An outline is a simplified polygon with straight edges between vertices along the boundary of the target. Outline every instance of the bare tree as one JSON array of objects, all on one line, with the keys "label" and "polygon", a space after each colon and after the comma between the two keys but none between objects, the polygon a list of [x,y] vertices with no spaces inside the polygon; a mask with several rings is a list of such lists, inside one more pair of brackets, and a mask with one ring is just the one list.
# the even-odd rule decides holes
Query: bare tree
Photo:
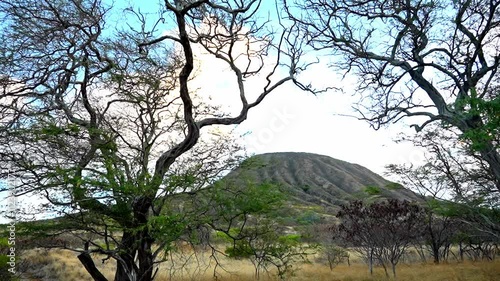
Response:
[{"label": "bare tree", "polygon": [[418,132],[432,122],[441,121],[458,129],[463,137],[472,142],[471,149],[476,150],[487,164],[495,180],[496,189],[500,190],[500,156],[498,148],[499,132],[498,68],[500,64],[500,24],[499,1],[481,0],[439,1],[416,0],[388,1],[376,0],[364,1],[352,0],[330,1],[316,0],[298,1],[284,0],[289,16],[301,25],[306,34],[306,39],[313,48],[333,55],[340,61],[332,65],[344,72],[354,72],[359,78],[357,90],[366,94],[356,108],[364,120],[369,121],[374,128],[408,117],[417,117],[420,123],[413,125]]},{"label": "bare tree", "polygon": [[[296,80],[296,74],[308,66],[301,61],[302,47],[295,25],[286,26],[284,21],[271,27],[260,16],[261,1],[167,1],[156,7],[157,13],[146,14],[135,8],[119,9],[99,0],[15,1],[0,0],[2,22],[0,36],[5,43],[0,46],[0,112],[1,116],[0,139],[1,179],[15,178],[17,195],[40,194],[65,219],[45,230],[46,234],[70,232],[81,238],[84,247],[77,249],[80,261],[95,280],[107,280],[96,267],[91,254],[98,253],[117,262],[116,280],[154,280],[157,262],[162,260],[161,252],[182,232],[175,227],[179,221],[164,214],[170,196],[181,193],[193,193],[211,182],[234,161],[234,143],[202,128],[239,124],[245,120],[250,109],[256,107],[272,92],[287,82],[292,82],[303,89],[311,91]],[[198,96],[190,86],[195,68],[195,59],[203,51],[224,63],[230,69],[237,88],[234,93],[240,100],[240,112],[232,117],[217,106],[207,103],[207,98]],[[260,76],[265,83],[257,93],[249,93],[247,79]],[[93,235],[81,235],[83,231]]]},{"label": "bare tree", "polygon": [[335,234],[343,241],[356,249],[368,259],[370,272],[372,273],[374,260],[378,260],[384,268],[387,276],[387,265],[391,266],[394,277],[396,277],[396,267],[401,257],[412,243],[423,235],[425,214],[424,210],[418,205],[406,201],[390,200],[364,206],[361,201],[355,201],[348,205],[342,207],[336,216],[342,221],[336,230],[335,228]]}]

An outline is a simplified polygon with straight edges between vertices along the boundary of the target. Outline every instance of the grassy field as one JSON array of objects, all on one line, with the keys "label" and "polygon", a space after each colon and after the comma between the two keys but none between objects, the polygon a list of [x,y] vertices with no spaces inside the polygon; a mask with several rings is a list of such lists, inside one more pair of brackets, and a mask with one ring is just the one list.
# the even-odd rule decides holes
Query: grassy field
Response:
[{"label": "grassy field", "polygon": [[[414,264],[410,265],[402,264],[398,266],[398,281],[419,281],[423,280],[430,281],[500,281],[500,260],[491,262],[465,262],[461,263],[453,262],[438,265],[430,264]],[[45,250],[35,249],[24,253],[22,265],[27,271],[23,280],[49,281],[92,281],[79,262],[75,253],[62,250]],[[339,265],[332,271],[325,265],[313,263],[299,265],[294,275],[286,279],[288,280],[321,281],[363,281],[390,280],[394,278],[386,278],[382,268],[376,268],[373,276],[369,275],[366,265],[355,261],[351,266],[345,265]],[[203,281],[213,280],[213,261],[209,258],[208,253],[196,256],[172,257],[176,264],[167,262],[159,269],[157,281],[173,280],[184,281],[192,280]],[[228,260],[222,257],[221,261],[225,266],[226,271],[220,269],[219,280],[234,281],[247,281],[254,280],[254,269],[250,261],[240,260]],[[107,277],[112,280],[115,265],[110,262],[98,265]],[[262,272],[260,280],[267,281],[279,279]]]}]

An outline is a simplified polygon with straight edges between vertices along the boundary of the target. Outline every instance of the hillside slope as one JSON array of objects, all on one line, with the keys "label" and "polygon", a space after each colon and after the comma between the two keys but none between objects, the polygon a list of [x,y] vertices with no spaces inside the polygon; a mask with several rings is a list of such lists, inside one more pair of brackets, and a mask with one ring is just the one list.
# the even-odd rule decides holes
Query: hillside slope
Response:
[{"label": "hillside slope", "polygon": [[383,198],[392,198],[404,200],[417,201],[422,200],[419,196],[397,184],[389,181],[377,174],[362,166],[335,159],[327,156],[308,153],[284,152],[286,153],[269,153],[254,156],[245,161],[243,165],[229,174],[227,178],[232,179],[247,180],[258,183],[265,182],[272,182],[281,185],[290,195],[290,199],[300,205],[319,205],[334,212],[340,205],[356,199],[360,200],[371,201]]}]

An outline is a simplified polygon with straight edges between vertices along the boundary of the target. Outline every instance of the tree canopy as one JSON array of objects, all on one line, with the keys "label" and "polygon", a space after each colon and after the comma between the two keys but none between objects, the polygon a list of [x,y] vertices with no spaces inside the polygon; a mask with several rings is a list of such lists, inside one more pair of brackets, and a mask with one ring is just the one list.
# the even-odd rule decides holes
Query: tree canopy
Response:
[{"label": "tree canopy", "polygon": [[[229,137],[208,127],[239,124],[247,118],[249,110],[259,105],[268,95],[289,81],[306,90],[296,78],[296,74],[307,67],[301,62],[302,48],[298,29],[284,21],[271,27],[266,26],[267,20],[260,11],[263,6],[261,1],[166,1],[144,11],[134,6],[120,7],[102,0],[40,1],[29,0],[15,1],[0,0],[0,40],[10,43],[0,45],[0,145],[1,179],[9,178],[15,183],[16,195],[35,194],[41,195],[51,210],[72,220],[70,224],[62,227],[67,231],[88,231],[105,240],[104,245],[82,235],[83,248],[72,249],[80,252],[79,259],[95,280],[107,280],[96,268],[90,254],[99,253],[117,261],[115,280],[152,280],[159,253],[151,246],[162,241],[157,237],[160,225],[176,219],[163,215],[170,195],[194,193],[217,179],[219,174],[238,162],[238,146]],[[208,102],[210,93],[198,94],[192,85],[197,60],[202,54],[211,56],[224,64],[231,72],[231,78],[236,86],[233,94],[239,98],[239,112],[233,116],[221,110],[218,104]],[[247,79],[258,76],[263,82],[260,90],[250,93]],[[165,235],[177,236],[176,227]]]}]

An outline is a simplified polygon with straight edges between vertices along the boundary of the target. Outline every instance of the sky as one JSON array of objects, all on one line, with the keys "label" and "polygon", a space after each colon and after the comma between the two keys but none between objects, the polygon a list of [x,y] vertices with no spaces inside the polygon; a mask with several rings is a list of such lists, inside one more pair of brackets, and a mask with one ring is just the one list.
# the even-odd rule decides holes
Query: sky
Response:
[{"label": "sky", "polygon": [[[359,99],[359,94],[354,90],[356,79],[351,76],[342,79],[342,75],[334,71],[325,63],[318,63],[298,77],[306,84],[310,83],[318,88],[331,86],[342,89],[342,91],[332,90],[315,95],[301,90],[291,83],[286,84],[267,96],[262,103],[249,111],[247,120],[237,126],[235,132],[243,142],[249,154],[258,154],[272,152],[307,152],[325,155],[341,160],[361,165],[381,175],[385,173],[385,166],[389,164],[421,164],[424,160],[423,151],[409,143],[398,143],[394,141],[401,133],[414,134],[415,130],[403,121],[375,130],[365,121],[359,120],[352,107]],[[236,115],[241,108],[239,101],[238,90],[233,75],[225,65],[208,55],[203,54],[197,56],[198,66],[192,88],[198,88],[198,95],[205,97],[209,96],[215,103],[224,105],[227,111]],[[260,84],[266,80],[261,76],[245,82],[249,103],[261,90]],[[263,77],[267,72],[263,69]]]},{"label": "sky", "polygon": [[337,112],[343,112],[349,108],[349,98],[336,93],[326,93],[316,97],[310,94],[295,92],[291,98],[285,96],[291,94],[278,91],[261,106],[249,114],[249,118],[239,129],[252,132],[244,137],[247,148],[251,153],[282,152],[290,151],[299,152],[308,152],[326,155],[345,161],[362,165],[379,174],[383,174],[385,170],[384,166],[389,164],[418,163],[422,161],[422,152],[409,143],[397,144],[393,140],[402,132],[412,132],[409,128],[401,124],[397,124],[377,131],[369,127],[367,123],[351,117],[339,116]]}]

